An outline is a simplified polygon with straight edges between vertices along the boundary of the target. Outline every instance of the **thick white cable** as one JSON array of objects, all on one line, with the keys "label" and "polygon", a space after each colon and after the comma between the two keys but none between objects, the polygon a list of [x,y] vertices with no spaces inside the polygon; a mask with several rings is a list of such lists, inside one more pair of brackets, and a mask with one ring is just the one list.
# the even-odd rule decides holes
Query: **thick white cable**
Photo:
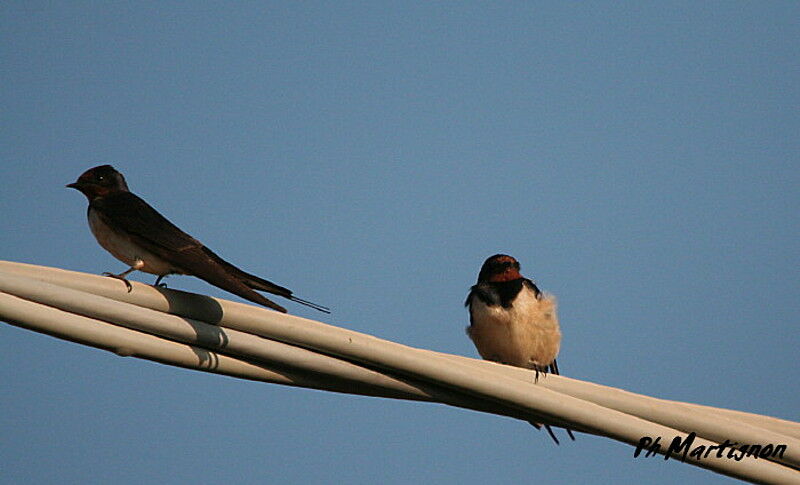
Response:
[{"label": "thick white cable", "polygon": [[[278,370],[289,368],[293,370],[295,380],[307,375],[315,384],[314,388],[391,398],[444,402],[451,405],[524,419],[535,419],[539,416],[524,413],[497,405],[491,406],[484,402],[437,387],[407,379],[399,379],[343,360],[239,331],[149,309],[76,290],[0,271],[0,291],[68,312],[166,338],[223,354],[241,358],[268,367],[277,366]],[[5,310],[0,308],[0,318]]]},{"label": "thick white cable", "polygon": [[[81,286],[83,291],[95,292],[143,306],[202,320],[323,352],[431,382],[524,411],[530,411],[635,445],[642,436],[675,436],[679,434],[675,429],[648,422],[630,415],[562,394],[490,370],[484,366],[467,365],[436,353],[412,348],[316,322],[235,303],[135,284],[133,292],[128,293],[122,288],[113,288],[107,283],[120,283],[77,273],[64,272],[54,278],[54,271],[29,267],[23,269],[47,280],[60,279],[70,287]],[[689,463],[748,480],[776,483],[797,479],[799,472],[771,462],[746,458],[739,462],[712,455],[702,461]],[[713,442],[698,438],[694,445],[712,446]],[[20,269],[21,265],[3,263],[2,269]]]}]

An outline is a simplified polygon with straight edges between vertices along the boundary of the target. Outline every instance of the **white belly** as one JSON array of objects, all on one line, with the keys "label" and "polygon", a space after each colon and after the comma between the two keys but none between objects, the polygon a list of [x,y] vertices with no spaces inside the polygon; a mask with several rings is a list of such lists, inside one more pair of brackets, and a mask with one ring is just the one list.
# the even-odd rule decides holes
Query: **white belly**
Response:
[{"label": "white belly", "polygon": [[100,245],[109,252],[117,259],[138,270],[157,275],[164,275],[178,272],[167,262],[138,246],[129,238],[111,230],[94,210],[89,210],[88,218],[91,231]]},{"label": "white belly", "polygon": [[475,297],[470,306],[472,325],[466,328],[468,334],[475,344],[478,351],[483,358],[525,368],[545,367],[553,362],[559,351],[561,336],[556,311],[555,297],[545,294],[538,300],[530,289],[524,287],[515,300],[512,307],[507,309],[499,305],[488,306]]}]

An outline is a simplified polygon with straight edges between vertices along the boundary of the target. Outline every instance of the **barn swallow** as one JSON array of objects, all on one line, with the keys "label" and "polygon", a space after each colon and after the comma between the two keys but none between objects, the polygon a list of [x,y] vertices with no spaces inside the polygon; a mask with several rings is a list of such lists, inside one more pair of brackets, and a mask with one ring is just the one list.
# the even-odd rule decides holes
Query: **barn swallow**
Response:
[{"label": "barn swallow", "polygon": [[[559,374],[556,358],[560,348],[561,334],[557,317],[555,298],[551,295],[543,294],[533,281],[520,275],[520,264],[515,258],[501,253],[488,258],[481,267],[476,285],[472,286],[465,303],[469,310],[471,324],[465,329],[483,359],[534,370],[536,383],[540,372]],[[546,429],[555,442],[559,443],[550,426],[545,424]],[[574,440],[573,432],[567,428],[568,435]],[[540,424],[531,422],[538,429]]]},{"label": "barn swallow", "polygon": [[291,290],[245,272],[224,260],[208,248],[173,224],[142,199],[130,192],[123,175],[109,165],[103,165],[87,170],[76,181],[66,186],[81,191],[89,200],[88,217],[90,229],[100,245],[118,259],[128,265],[129,269],[119,274],[103,273],[123,281],[131,292],[131,285],[124,277],[137,269],[157,276],[155,286],[168,274],[181,274],[195,276],[211,284],[248,300],[284,313],[286,309],[253,290],[263,291],[277,295],[326,313],[330,313],[328,308],[299,298],[293,295]]}]

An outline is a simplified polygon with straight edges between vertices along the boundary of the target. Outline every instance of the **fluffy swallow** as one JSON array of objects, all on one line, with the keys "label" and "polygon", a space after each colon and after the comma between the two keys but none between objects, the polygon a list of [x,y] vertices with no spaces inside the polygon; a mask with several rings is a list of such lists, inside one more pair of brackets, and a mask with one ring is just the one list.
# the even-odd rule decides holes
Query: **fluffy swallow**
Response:
[{"label": "fluffy swallow", "polygon": [[[532,280],[523,277],[520,273],[520,264],[515,258],[501,253],[488,258],[482,265],[476,285],[472,286],[465,303],[469,310],[471,324],[465,329],[483,359],[535,370],[535,382],[541,372],[559,374],[556,358],[560,348],[561,334],[557,317],[555,298],[551,295],[543,294]],[[555,442],[559,443],[550,426],[545,424],[546,429]],[[569,436],[574,440],[571,430],[567,429]],[[531,422],[538,429],[540,424]]]},{"label": "fluffy swallow", "polygon": [[103,273],[123,281],[131,292],[131,285],[124,277],[135,270],[157,275],[155,286],[166,276],[172,274],[192,275],[220,288],[253,302],[284,313],[286,309],[253,290],[268,292],[326,313],[330,312],[328,308],[299,298],[293,295],[291,290],[245,272],[224,260],[208,248],[173,224],[142,199],[130,192],[123,175],[109,165],[102,165],[88,170],[81,175],[76,182],[66,185],[83,193],[89,201],[88,218],[90,229],[100,245],[116,258],[131,267],[120,274]]}]

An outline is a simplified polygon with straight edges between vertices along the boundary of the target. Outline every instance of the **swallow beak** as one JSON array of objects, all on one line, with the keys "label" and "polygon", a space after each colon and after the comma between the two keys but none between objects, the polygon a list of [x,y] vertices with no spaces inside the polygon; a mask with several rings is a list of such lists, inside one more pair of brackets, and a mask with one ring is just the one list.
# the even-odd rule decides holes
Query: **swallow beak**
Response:
[{"label": "swallow beak", "polygon": [[77,182],[75,182],[73,183],[68,184],[64,187],[70,188],[79,189],[79,183]]}]

